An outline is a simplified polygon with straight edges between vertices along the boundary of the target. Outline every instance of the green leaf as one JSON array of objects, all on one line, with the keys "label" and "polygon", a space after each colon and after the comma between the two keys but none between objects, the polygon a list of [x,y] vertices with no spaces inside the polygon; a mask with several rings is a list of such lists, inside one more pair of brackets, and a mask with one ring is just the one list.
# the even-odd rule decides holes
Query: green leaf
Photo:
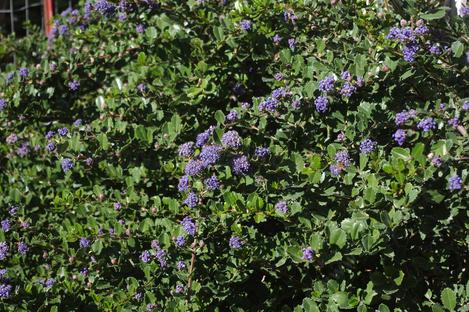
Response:
[{"label": "green leaf", "polygon": [[445,308],[453,312],[456,306],[456,294],[451,289],[447,288],[446,288],[442,291],[441,296],[441,300]]},{"label": "green leaf", "polygon": [[305,298],[303,301],[303,308],[305,312],[320,312],[320,311],[317,305],[313,300],[309,298]]},{"label": "green leaf", "polygon": [[223,41],[225,37],[223,27],[218,26],[214,26],[216,27],[213,27],[213,33],[215,37],[218,41]]},{"label": "green leaf", "polygon": [[421,18],[427,20],[434,20],[443,18],[446,14],[446,10],[447,11],[450,9],[447,7],[439,7],[436,12],[432,13],[428,13],[420,15]]},{"label": "green leaf", "polygon": [[391,312],[387,305],[384,304],[380,304],[378,308],[379,312]]},{"label": "green leaf", "polygon": [[103,248],[103,244],[101,240],[97,240],[92,244],[91,249],[95,254],[99,255],[101,252]]},{"label": "green leaf", "polygon": [[343,248],[346,242],[346,234],[344,230],[340,229],[334,229],[331,233],[329,239],[329,243],[334,245],[334,244],[338,246],[339,248]]},{"label": "green leaf", "polygon": [[336,252],[330,259],[325,262],[325,264],[329,264],[334,262],[342,260],[342,254],[340,252]]},{"label": "green leaf", "polygon": [[155,27],[152,26],[150,27],[146,30],[146,35],[148,39],[152,40],[156,39],[158,34],[157,35],[157,31]]},{"label": "green leaf", "polygon": [[396,158],[402,159],[405,161],[407,161],[411,159],[411,156],[409,151],[410,150],[399,147],[396,147],[391,150],[391,152],[392,156]]},{"label": "green leaf", "polygon": [[464,44],[459,41],[454,41],[451,46],[451,50],[453,51],[453,55],[456,57],[460,57],[463,54],[464,50]]},{"label": "green leaf", "polygon": [[294,262],[301,262],[303,261],[302,254],[303,256],[301,248],[297,246],[289,246],[287,250],[287,252]]},{"label": "green leaf", "polygon": [[422,143],[420,142],[416,144],[415,145],[412,149],[412,151],[411,153],[413,158],[419,162],[420,164],[424,164],[425,162],[425,157],[423,153],[425,148],[425,145]]},{"label": "green leaf", "polygon": [[224,114],[221,110],[217,110],[215,113],[215,118],[216,120],[220,125],[224,124],[225,119],[225,115]]},{"label": "green leaf", "polygon": [[409,70],[407,71],[400,77],[400,81],[402,81],[412,76],[415,72],[413,70]]},{"label": "green leaf", "polygon": [[445,312],[445,309],[440,305],[436,303],[432,305],[432,312]]}]

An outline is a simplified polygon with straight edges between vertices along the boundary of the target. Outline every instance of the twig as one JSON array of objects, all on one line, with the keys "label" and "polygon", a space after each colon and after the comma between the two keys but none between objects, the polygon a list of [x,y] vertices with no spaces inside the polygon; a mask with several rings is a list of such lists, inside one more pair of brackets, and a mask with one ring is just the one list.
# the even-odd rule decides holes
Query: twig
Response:
[{"label": "twig", "polygon": [[194,240],[193,245],[192,243],[191,250],[192,254],[190,267],[189,270],[189,275],[187,287],[187,294],[186,303],[187,305],[189,301],[191,296],[192,278],[195,266],[196,256],[196,251],[198,243],[197,240]]}]

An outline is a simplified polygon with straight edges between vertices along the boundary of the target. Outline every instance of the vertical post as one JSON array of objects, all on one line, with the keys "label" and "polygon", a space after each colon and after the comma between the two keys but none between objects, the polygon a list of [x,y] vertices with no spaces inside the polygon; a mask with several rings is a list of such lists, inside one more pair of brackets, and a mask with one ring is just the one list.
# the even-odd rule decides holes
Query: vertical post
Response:
[{"label": "vertical post", "polygon": [[11,29],[11,33],[15,33],[15,29],[14,16],[14,11],[13,0],[10,0],[9,6],[10,10],[10,21]]},{"label": "vertical post", "polygon": [[[29,22],[29,8],[30,10],[29,4],[29,0],[25,0],[25,17],[27,22]],[[29,26],[26,30],[26,33],[28,36],[29,32]]]},{"label": "vertical post", "polygon": [[52,27],[53,11],[53,7],[52,0],[43,0],[44,20],[44,26],[45,32],[47,36],[50,34]]}]

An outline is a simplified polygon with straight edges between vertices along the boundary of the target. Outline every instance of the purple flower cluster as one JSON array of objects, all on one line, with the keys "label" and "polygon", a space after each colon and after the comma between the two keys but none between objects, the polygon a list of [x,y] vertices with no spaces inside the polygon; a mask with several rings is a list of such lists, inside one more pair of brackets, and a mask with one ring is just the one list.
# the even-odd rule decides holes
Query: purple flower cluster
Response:
[{"label": "purple flower cluster", "polygon": [[136,27],[136,32],[139,33],[143,33],[145,30],[145,26],[142,24],[138,24]]},{"label": "purple flower cluster", "polygon": [[1,98],[0,99],[0,111],[1,111],[6,107],[8,103],[5,99]]},{"label": "purple flower cluster", "polygon": [[167,265],[166,255],[166,251],[163,249],[157,249],[155,257],[156,257],[160,264],[161,269],[162,268],[165,268]]},{"label": "purple flower cluster", "polygon": [[244,244],[244,242],[239,238],[240,237],[234,236],[230,238],[229,243],[229,247],[233,249],[240,249]]},{"label": "purple flower cluster", "polygon": [[193,236],[195,235],[196,230],[196,226],[192,218],[188,216],[187,216],[179,223],[182,225],[184,230],[188,235]]},{"label": "purple flower cluster", "polygon": [[78,127],[82,125],[82,119],[76,119],[73,124],[75,126],[73,127]]},{"label": "purple flower cluster", "polygon": [[439,55],[441,54],[441,50],[439,45],[437,44],[433,44],[431,45],[430,45],[428,49],[429,53],[433,54],[434,55]]},{"label": "purple flower cluster", "polygon": [[285,214],[286,213],[288,212],[288,205],[286,201],[279,201],[277,204],[276,202],[275,209],[278,211]]},{"label": "purple flower cluster", "polygon": [[11,133],[6,139],[6,143],[9,144],[13,144],[17,142],[18,138],[18,137],[15,133]]},{"label": "purple flower cluster", "polygon": [[451,191],[460,190],[462,187],[462,182],[463,182],[461,178],[457,174],[452,176],[448,179],[448,189]]},{"label": "purple flower cluster", "polygon": [[188,142],[179,146],[178,153],[180,157],[191,157],[194,151],[194,143],[192,142]]},{"label": "purple flower cluster", "polygon": [[69,27],[66,25],[61,25],[58,27],[58,31],[61,36],[62,36],[66,35],[69,31]]},{"label": "purple flower cluster", "polygon": [[10,285],[5,283],[1,283],[3,284],[0,284],[0,298],[1,298],[5,299],[10,297],[11,296],[11,292],[13,287]]},{"label": "purple flower cluster", "polygon": [[[203,146],[201,151],[199,155],[199,157],[205,167],[207,167],[214,164],[219,160],[220,156],[220,154],[223,148],[221,146],[217,145],[207,145]],[[231,146],[227,144],[233,144],[233,148],[235,146],[236,142],[236,140],[235,135],[230,135],[226,137],[225,138],[226,132],[224,136],[225,140],[224,141],[222,137],[223,144],[224,143],[229,146]],[[235,131],[234,132],[237,134]]]},{"label": "purple flower cluster", "polygon": [[138,86],[137,84],[137,88],[140,93],[145,93],[147,88],[146,89],[146,85],[144,83],[140,83]]},{"label": "purple flower cluster", "polygon": [[226,121],[232,122],[238,119],[238,115],[237,111],[233,110],[231,110],[228,114],[225,119],[226,119]]},{"label": "purple flower cluster", "polygon": [[316,111],[322,113],[326,112],[328,107],[329,102],[327,97],[325,96],[320,96],[315,99],[315,103]]},{"label": "purple flower cluster", "polygon": [[0,242],[0,260],[4,260],[7,256],[9,249],[9,248],[6,242]]},{"label": "purple flower cluster", "polygon": [[69,131],[68,128],[64,127],[65,128],[60,128],[59,127],[58,132],[60,136],[65,136],[67,135]]},{"label": "purple flower cluster", "polygon": [[175,293],[178,294],[180,294],[184,292],[184,286],[181,284],[177,284],[175,289]]},{"label": "purple flower cluster", "polygon": [[89,275],[89,270],[87,268],[83,268],[81,269],[80,270],[80,274],[85,277]]},{"label": "purple flower cluster", "polygon": [[66,172],[72,169],[74,165],[72,160],[69,158],[64,158],[61,163],[61,166],[63,171]]},{"label": "purple flower cluster", "polygon": [[205,179],[204,183],[207,189],[212,191],[215,190],[219,189],[220,185],[220,184],[217,177],[214,175],[212,175],[212,176],[206,179]]},{"label": "purple flower cluster", "polygon": [[279,72],[278,74],[277,72],[274,76],[274,79],[278,81],[280,81],[284,79],[284,75],[283,74]]},{"label": "purple flower cluster", "polygon": [[469,110],[469,101],[465,101],[463,104],[463,110]]},{"label": "purple flower cluster", "polygon": [[185,261],[178,261],[176,265],[177,269],[180,270],[184,269],[186,266],[184,262]]},{"label": "purple flower cluster", "polygon": [[180,177],[178,184],[178,191],[180,192],[187,191],[189,188],[189,177],[187,175]]},{"label": "purple flower cluster", "polygon": [[442,164],[442,160],[441,158],[437,156],[433,156],[431,159],[431,163],[436,167],[440,167]]},{"label": "purple flower cluster", "polygon": [[29,76],[29,70],[26,68],[23,67],[19,69],[19,76],[23,78],[25,78]]},{"label": "purple flower cluster", "polygon": [[185,174],[189,176],[194,176],[198,174],[204,170],[206,168],[205,167],[202,161],[198,159],[192,159],[186,164],[185,169]]},{"label": "purple flower cluster", "polygon": [[244,155],[240,156],[239,156],[233,159],[233,170],[235,174],[245,174],[249,171],[250,167],[250,164],[247,157]]},{"label": "purple flower cluster", "polygon": [[402,49],[403,55],[403,59],[408,62],[412,62],[415,60],[415,56],[419,50],[421,48],[420,47],[417,42],[410,42],[406,44],[405,44],[403,48]]},{"label": "purple flower cluster", "polygon": [[396,114],[395,120],[395,124],[397,125],[401,125],[406,123],[408,119],[415,117],[417,114],[416,110],[412,109],[410,110],[404,110]]},{"label": "purple flower cluster", "polygon": [[377,142],[370,139],[366,139],[360,143],[360,152],[364,154],[368,154],[370,153],[376,148]]},{"label": "purple flower cluster", "polygon": [[350,158],[348,152],[349,151],[344,150],[337,152],[334,157],[334,159],[336,162],[336,164],[332,164],[330,165],[330,169],[331,175],[336,176],[340,175],[343,170],[351,164]]},{"label": "purple flower cluster", "polygon": [[337,136],[336,140],[340,142],[346,141],[345,140],[346,138],[345,133],[341,132],[337,135]]},{"label": "purple flower cluster", "polygon": [[215,127],[213,126],[210,127],[205,131],[197,135],[196,142],[196,146],[199,147],[203,146],[208,141],[210,137],[213,134]]},{"label": "purple flower cluster", "polygon": [[343,71],[341,74],[341,79],[349,81],[353,78],[352,77],[349,71],[345,70],[347,71]]},{"label": "purple flower cluster", "polygon": [[90,240],[84,237],[81,237],[79,241],[79,244],[81,248],[88,248],[90,245]]},{"label": "purple flower cluster", "polygon": [[49,140],[53,138],[55,136],[55,132],[53,131],[48,131],[45,136],[45,138]]},{"label": "purple flower cluster", "polygon": [[452,118],[448,120],[448,124],[454,127],[457,127],[459,125],[459,121],[458,117],[453,117],[455,118]]},{"label": "purple flower cluster", "polygon": [[50,288],[55,284],[56,280],[53,278],[49,278],[45,281],[43,282],[45,283],[43,283],[46,288]]},{"label": "purple flower cluster", "polygon": [[308,248],[303,248],[303,260],[308,261],[312,261],[314,256],[314,252],[312,248],[310,247],[306,247]]},{"label": "purple flower cluster", "polygon": [[144,250],[146,251],[143,251],[139,257],[140,259],[143,263],[147,263],[151,261],[151,254],[148,250]]},{"label": "purple flower cluster", "polygon": [[351,162],[350,161],[350,157],[348,151],[344,150],[337,152],[334,157],[335,161],[341,164],[346,167],[350,166]]},{"label": "purple flower cluster", "polygon": [[395,141],[396,141],[399,146],[402,146],[404,143],[406,139],[406,134],[405,130],[401,129],[398,129],[392,136]]},{"label": "purple flower cluster", "polygon": [[1,226],[3,232],[8,232],[10,230],[11,226],[10,220],[6,219],[0,222]]},{"label": "purple flower cluster", "polygon": [[322,92],[327,93],[333,90],[334,88],[335,81],[335,77],[331,75],[324,78],[324,79],[319,82],[319,90]]},{"label": "purple flower cluster", "polygon": [[19,242],[18,245],[17,249],[18,251],[21,255],[25,255],[29,250],[29,247],[27,246],[28,245],[22,242]]},{"label": "purple flower cluster", "polygon": [[392,27],[389,32],[386,38],[392,40],[396,40],[402,43],[406,43],[407,42],[416,40],[414,31],[409,27],[397,28],[399,27]]},{"label": "purple flower cluster", "polygon": [[284,10],[284,18],[285,22],[290,22],[295,25],[298,18],[295,14],[293,10],[291,9],[288,9]]},{"label": "purple flower cluster", "polygon": [[94,5],[94,9],[100,13],[102,15],[107,16],[111,16],[115,13],[116,9],[116,6],[112,3],[106,0],[97,0],[95,4]]},{"label": "purple flower cluster", "polygon": [[18,148],[17,148],[16,152],[18,156],[22,157],[26,156],[29,152],[29,143],[25,142],[27,143],[22,143],[20,147]]},{"label": "purple flower cluster", "polygon": [[241,29],[246,31],[251,29],[252,24],[250,20],[244,20],[240,21],[239,25]]},{"label": "purple flower cluster", "polygon": [[189,192],[185,200],[184,199],[184,204],[186,204],[189,208],[193,208],[196,207],[199,201],[199,199],[196,193],[192,192]]},{"label": "purple flower cluster", "polygon": [[297,100],[292,101],[291,105],[292,109],[297,110],[301,108],[301,101],[297,99]]},{"label": "purple flower cluster", "polygon": [[71,91],[77,91],[79,89],[80,85],[79,81],[75,80],[74,80],[70,82],[69,82],[68,86]]},{"label": "purple flower cluster", "polygon": [[273,37],[273,41],[275,44],[279,44],[281,42],[282,38],[279,34],[277,34]]},{"label": "purple flower cluster", "polygon": [[265,147],[256,147],[255,152],[255,156],[258,157],[262,158],[266,157],[270,155],[270,151],[269,148]]},{"label": "purple flower cluster", "polygon": [[184,246],[186,242],[184,236],[178,235],[180,236],[177,236],[174,240],[176,246],[178,247],[182,247]]},{"label": "purple flower cluster", "polygon": [[357,89],[355,86],[348,82],[346,82],[342,87],[339,92],[342,96],[349,97],[353,95],[356,91]]},{"label": "purple flower cluster", "polygon": [[428,33],[428,29],[420,19],[417,23],[417,26],[414,30],[410,27],[404,27],[400,28],[396,27],[392,27],[387,35],[387,39],[394,40],[398,42],[402,45],[402,51],[404,60],[408,62],[412,62],[415,60],[415,56],[420,49],[420,46],[418,42],[418,37]]},{"label": "purple flower cluster", "polygon": [[427,132],[431,130],[436,128],[436,123],[433,118],[429,117],[426,118],[422,120],[417,124],[417,128],[421,129],[425,132]]},{"label": "purple flower cluster", "polygon": [[285,88],[284,87],[280,87],[273,90],[271,96],[273,97],[271,98],[278,99],[287,97],[292,94]]},{"label": "purple flower cluster", "polygon": [[241,147],[242,146],[242,142],[240,137],[237,131],[233,130],[232,130],[223,134],[222,139],[221,139],[223,144],[230,148],[237,149]]},{"label": "purple flower cluster", "polygon": [[272,112],[276,110],[279,104],[279,102],[276,98],[272,97],[267,97],[266,99],[259,104],[259,111],[268,111]]}]

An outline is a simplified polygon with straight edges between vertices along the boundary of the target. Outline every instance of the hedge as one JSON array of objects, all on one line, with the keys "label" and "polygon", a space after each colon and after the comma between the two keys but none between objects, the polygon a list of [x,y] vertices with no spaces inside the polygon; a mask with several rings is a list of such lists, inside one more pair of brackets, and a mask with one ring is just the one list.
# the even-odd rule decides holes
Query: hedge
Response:
[{"label": "hedge", "polygon": [[4,64],[0,80],[0,307],[4,311],[374,311],[469,311],[469,230],[468,193],[469,50],[468,9],[453,17],[438,1],[238,0],[159,0],[83,1],[77,10],[68,10],[56,17],[52,33],[45,40],[37,30],[24,39],[4,38],[0,58],[6,61],[15,53],[15,63]]}]

